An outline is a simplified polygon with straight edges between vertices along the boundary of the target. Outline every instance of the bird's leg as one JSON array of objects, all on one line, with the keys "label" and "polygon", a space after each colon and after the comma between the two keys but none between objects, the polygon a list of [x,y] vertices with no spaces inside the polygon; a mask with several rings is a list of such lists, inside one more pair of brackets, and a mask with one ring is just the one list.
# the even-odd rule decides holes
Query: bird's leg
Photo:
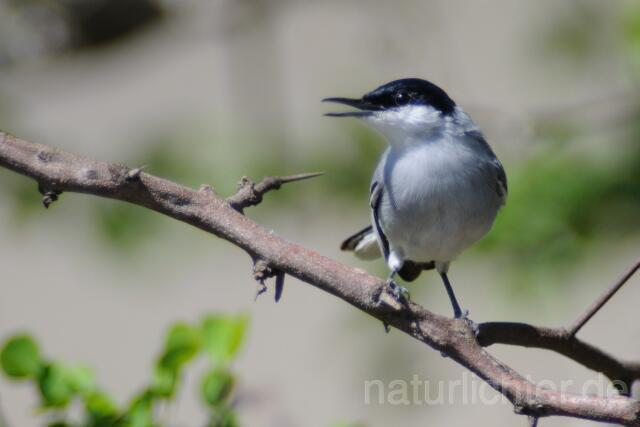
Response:
[{"label": "bird's leg", "polygon": [[469,312],[468,310],[461,310],[461,309],[447,275],[446,273],[440,273],[445,287],[453,308],[454,314],[455,319],[461,318],[466,320],[476,336],[478,335],[479,331],[479,326],[474,322],[468,318]]},{"label": "bird's leg", "polygon": [[403,303],[409,300],[410,295],[407,289],[397,284],[394,279],[396,275],[403,265],[404,261],[400,254],[393,249],[389,254],[386,259],[390,272],[386,283],[391,293],[398,302]]},{"label": "bird's leg", "polygon": [[440,273],[442,279],[446,290],[452,305],[454,313],[454,318],[467,318],[469,312],[466,310],[463,312],[460,307],[446,273]]}]

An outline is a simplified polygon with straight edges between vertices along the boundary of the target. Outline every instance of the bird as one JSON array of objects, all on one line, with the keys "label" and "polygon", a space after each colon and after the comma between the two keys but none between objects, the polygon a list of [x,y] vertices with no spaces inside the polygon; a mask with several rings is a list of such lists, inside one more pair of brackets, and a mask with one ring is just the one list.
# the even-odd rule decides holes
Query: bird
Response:
[{"label": "bird", "polygon": [[386,284],[396,300],[406,302],[410,298],[407,289],[395,283],[396,274],[408,282],[416,280],[423,271],[435,269],[439,273],[452,306],[454,318],[466,318],[469,312],[461,309],[448,276],[449,266],[462,252],[489,232],[499,211],[505,204],[508,190],[505,170],[479,128],[467,113],[453,101],[443,89],[429,81],[418,78],[405,78],[386,83],[358,98],[330,97],[322,100],[355,108],[349,111],[325,113],[330,117],[348,117],[358,119],[381,134],[388,143],[373,174],[369,191],[370,225],[344,240],[340,249],[353,252],[362,259],[373,259],[383,256],[390,271]]}]

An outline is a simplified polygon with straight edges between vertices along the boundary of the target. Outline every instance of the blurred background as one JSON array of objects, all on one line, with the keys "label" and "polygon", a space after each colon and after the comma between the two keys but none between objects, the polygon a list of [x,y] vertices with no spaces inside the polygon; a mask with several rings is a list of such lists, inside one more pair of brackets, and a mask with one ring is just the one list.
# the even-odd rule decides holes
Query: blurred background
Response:
[{"label": "blurred background", "polygon": [[[571,321],[640,254],[640,3],[634,1],[416,0],[403,1],[201,0],[0,0],[0,128],[22,138],[106,161],[145,167],[147,171],[195,188],[206,182],[225,195],[232,193],[239,178],[326,170],[323,177],[285,187],[247,214],[287,238],[380,276],[387,274],[383,262],[362,263],[339,251],[340,240],[368,223],[368,181],[385,141],[357,123],[322,117],[330,107],[319,102],[326,96],[358,96],[390,80],[410,76],[426,78],[443,87],[479,124],[505,166],[509,180],[509,199],[490,235],[452,266],[451,277],[460,299],[475,321],[511,320],[558,327]],[[209,313],[245,313],[250,320],[245,343],[234,366],[238,376],[234,401],[240,423],[247,426],[440,425],[527,425],[506,403],[488,405],[465,398],[445,381],[462,379],[466,371],[426,347],[394,331],[385,336],[381,324],[333,297],[288,278],[282,302],[274,305],[271,292],[255,301],[250,259],[237,248],[178,222],[137,207],[69,193],[45,212],[34,182],[0,168],[0,341],[22,331],[32,335],[49,358],[90,365],[99,384],[121,405],[147,385],[166,330],[177,321],[195,322]],[[640,360],[640,324],[637,320],[640,280],[637,276],[580,332],[581,337],[626,360]],[[489,350],[532,380],[574,381],[568,390],[577,392],[598,376],[552,353],[494,346]],[[33,384],[0,378],[0,426],[42,426],[53,419],[42,411]],[[445,403],[400,405],[365,403],[365,381],[410,381],[417,374],[435,393],[443,380]],[[197,363],[185,371],[186,382],[162,419],[167,426],[205,425],[208,411],[197,389],[202,367]],[[410,287],[413,299],[438,313],[449,314],[449,305],[437,275],[427,274]],[[582,420],[544,419],[543,426],[593,426]]]}]

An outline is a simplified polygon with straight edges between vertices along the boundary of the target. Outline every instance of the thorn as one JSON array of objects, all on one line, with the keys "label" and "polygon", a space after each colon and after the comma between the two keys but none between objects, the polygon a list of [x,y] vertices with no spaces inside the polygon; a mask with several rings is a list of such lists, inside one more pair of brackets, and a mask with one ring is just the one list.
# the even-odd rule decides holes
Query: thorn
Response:
[{"label": "thorn", "polygon": [[215,191],[211,185],[207,184],[202,184],[199,189],[199,191],[204,192],[210,194],[216,194]]},{"label": "thorn", "polygon": [[280,177],[280,180],[282,184],[286,183],[304,180],[309,179],[316,177],[321,176],[325,174],[325,172],[314,172],[312,173],[305,173],[287,176]]},{"label": "thorn", "polygon": [[532,416],[528,416],[528,419],[530,427],[537,427],[539,418],[537,417]]},{"label": "thorn", "polygon": [[308,179],[319,176],[324,174],[324,172],[316,172],[314,173],[307,173],[285,176],[267,176],[261,182],[256,183],[246,176],[243,176],[238,183],[236,189],[236,193],[226,199],[230,206],[239,213],[243,213],[244,209],[251,206],[255,206],[262,202],[264,194],[270,191],[279,189],[283,184]]},{"label": "thorn", "polygon": [[285,275],[283,272],[279,271],[276,275],[275,282],[275,303],[279,302],[280,298],[281,298],[284,286],[285,279]]},{"label": "thorn", "polygon": [[387,332],[387,335],[390,331],[390,327],[388,323],[384,322],[383,321],[383,326],[386,334]]},{"label": "thorn", "polygon": [[248,186],[250,186],[254,185],[254,182],[248,177],[243,175],[237,184],[236,188],[237,190],[238,191]]},{"label": "thorn", "polygon": [[146,166],[144,165],[139,167],[131,169],[128,171],[125,177],[125,181],[128,183],[136,182],[140,179],[140,175],[143,170]]},{"label": "thorn", "polygon": [[258,297],[267,291],[267,286],[261,281],[262,282],[258,282],[258,284],[255,296],[254,301],[257,301]]}]

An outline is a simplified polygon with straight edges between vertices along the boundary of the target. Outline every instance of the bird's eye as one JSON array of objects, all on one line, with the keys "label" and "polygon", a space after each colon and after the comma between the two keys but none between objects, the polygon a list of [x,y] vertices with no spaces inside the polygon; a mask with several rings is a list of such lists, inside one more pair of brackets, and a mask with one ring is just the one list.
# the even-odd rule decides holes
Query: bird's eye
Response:
[{"label": "bird's eye", "polygon": [[405,105],[409,102],[411,97],[409,93],[408,92],[400,91],[401,92],[397,92],[394,96],[394,101],[396,105],[397,106],[401,106]]}]

